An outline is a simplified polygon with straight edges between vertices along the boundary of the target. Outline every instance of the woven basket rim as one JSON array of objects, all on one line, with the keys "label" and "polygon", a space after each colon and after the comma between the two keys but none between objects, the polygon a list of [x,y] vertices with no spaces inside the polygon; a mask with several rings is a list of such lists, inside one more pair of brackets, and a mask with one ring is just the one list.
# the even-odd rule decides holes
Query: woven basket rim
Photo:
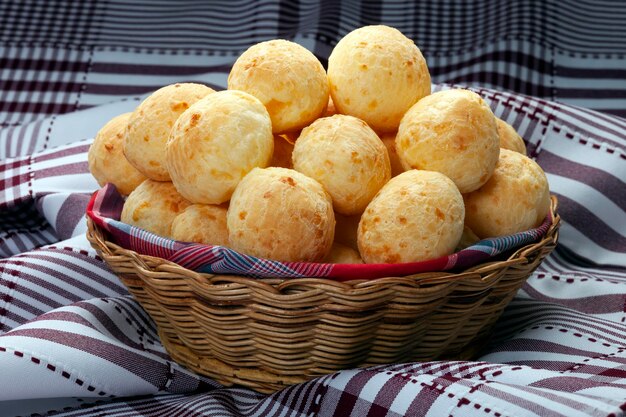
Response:
[{"label": "woven basket rim", "polygon": [[[171,261],[158,257],[141,254],[126,248],[106,239],[106,232],[87,215],[87,237],[91,244],[107,257],[123,256],[133,258],[136,268],[141,269],[143,273],[154,279],[158,279],[160,274],[169,275],[173,273],[195,278],[203,277],[212,281],[221,280],[229,282],[237,282],[249,285],[256,283],[261,286],[270,285],[284,288],[302,283],[324,285],[329,285],[335,287],[350,288],[383,284],[398,283],[411,284],[418,280],[422,283],[433,281],[442,282],[461,279],[466,276],[479,275],[495,270],[525,263],[527,254],[535,252],[539,248],[551,242],[557,243],[560,224],[560,216],[557,211],[558,207],[558,198],[552,194],[551,199],[550,211],[553,220],[545,234],[540,240],[519,247],[504,260],[481,262],[462,271],[438,271],[424,272],[403,276],[396,276],[366,279],[355,279],[340,281],[332,278],[318,277],[251,277],[232,274],[216,274],[193,271]],[[162,279],[169,279],[165,275]]]},{"label": "woven basket rim", "polygon": [[87,238],[156,323],[165,348],[176,362],[228,386],[238,384],[266,393],[271,393],[290,385],[339,370],[405,360],[434,360],[442,358],[470,359],[483,339],[487,340],[490,329],[513,296],[539,264],[556,246],[560,222],[556,197],[552,197],[551,211],[553,222],[540,240],[520,247],[504,260],[484,262],[462,271],[425,272],[406,276],[338,281],[332,278],[257,278],[234,275],[221,275],[196,272],[164,259],[137,253],[106,240],[106,232],[88,218]]}]

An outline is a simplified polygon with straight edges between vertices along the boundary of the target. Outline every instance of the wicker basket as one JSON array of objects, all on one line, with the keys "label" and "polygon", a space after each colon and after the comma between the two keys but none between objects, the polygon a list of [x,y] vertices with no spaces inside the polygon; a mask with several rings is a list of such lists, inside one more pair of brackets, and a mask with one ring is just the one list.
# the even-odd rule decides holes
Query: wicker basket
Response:
[{"label": "wicker basket", "polygon": [[174,360],[201,374],[211,377],[225,385],[240,384],[265,393],[342,369],[398,362],[433,360],[439,358],[470,358],[485,338],[505,307],[532,272],[556,245],[560,219],[556,212],[557,200],[552,198],[553,223],[542,241],[520,248],[506,260],[481,264],[460,273],[425,273],[409,276],[339,282],[324,278],[272,279],[255,279],[237,276],[200,274],[160,258],[141,255],[106,240],[104,232],[89,219],[87,238],[157,324],[162,341]]}]

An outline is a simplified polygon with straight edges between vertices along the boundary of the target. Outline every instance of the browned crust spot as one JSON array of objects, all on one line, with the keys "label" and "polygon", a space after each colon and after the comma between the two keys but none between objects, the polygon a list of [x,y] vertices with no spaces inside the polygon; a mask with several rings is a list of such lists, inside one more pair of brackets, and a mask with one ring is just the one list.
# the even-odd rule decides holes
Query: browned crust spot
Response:
[{"label": "browned crust spot", "polygon": [[189,104],[186,102],[177,102],[179,103],[174,103],[170,106],[172,110],[173,111],[177,112],[179,111],[183,111],[189,108]]},{"label": "browned crust spot", "polygon": [[289,177],[281,177],[279,180],[280,182],[285,183],[293,187],[297,184],[293,178]]},{"label": "browned crust spot", "polygon": [[170,210],[176,213],[178,213],[180,210],[179,202],[175,201],[171,201],[173,202],[170,202]]},{"label": "browned crust spot", "polygon": [[135,222],[139,221],[140,217],[141,211],[150,206],[150,203],[146,201],[145,201],[138,205],[138,206],[133,212],[132,217]]},{"label": "browned crust spot", "polygon": [[255,58],[250,61],[250,62],[245,64],[243,68],[245,69],[243,70],[249,70],[247,69],[254,68],[257,64],[257,59]]},{"label": "browned crust spot", "polygon": [[196,126],[201,118],[201,115],[198,113],[194,113],[191,115],[190,122],[190,126]]}]

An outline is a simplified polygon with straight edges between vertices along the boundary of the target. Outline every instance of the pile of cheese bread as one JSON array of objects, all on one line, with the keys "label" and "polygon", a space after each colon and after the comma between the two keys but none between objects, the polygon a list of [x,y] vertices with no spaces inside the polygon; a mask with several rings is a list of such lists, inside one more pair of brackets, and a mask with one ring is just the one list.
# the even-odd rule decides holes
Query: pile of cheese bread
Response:
[{"label": "pile of cheese bread", "polygon": [[251,46],[235,61],[228,78],[228,89],[217,92],[202,84],[180,83],[163,87],[144,100],[134,111],[112,119],[99,131],[89,152],[89,168],[100,184],[111,183],[127,197],[120,220],[171,239],[229,247],[242,253],[273,260],[343,263],[397,263],[421,261],[448,255],[483,238],[506,235],[536,227],[546,217],[550,202],[547,178],[541,168],[525,154],[524,142],[511,126],[496,117],[478,94],[461,88],[431,93],[431,80],[426,61],[416,44],[396,29],[385,26],[366,26],[348,33],[332,50],[326,71],[318,59],[304,47],[288,40],[272,40]]}]

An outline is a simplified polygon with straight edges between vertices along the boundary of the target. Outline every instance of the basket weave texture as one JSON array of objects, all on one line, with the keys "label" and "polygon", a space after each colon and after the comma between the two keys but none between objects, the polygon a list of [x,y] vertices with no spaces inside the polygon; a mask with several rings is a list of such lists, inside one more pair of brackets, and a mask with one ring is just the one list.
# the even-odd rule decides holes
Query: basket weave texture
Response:
[{"label": "basket weave texture", "polygon": [[557,244],[560,218],[556,212],[557,200],[553,196],[551,209],[554,221],[541,241],[520,248],[505,260],[481,264],[458,273],[442,272],[423,273],[409,276],[342,282],[321,278],[260,279],[229,275],[209,275],[195,272],[163,259],[139,254],[106,240],[106,233],[89,219],[87,237],[93,246],[157,324],[162,342],[174,360],[200,374],[208,376],[227,386],[238,384],[266,393],[343,369],[390,363],[434,360],[440,358],[470,358],[488,335],[494,323],[525,281]]}]

